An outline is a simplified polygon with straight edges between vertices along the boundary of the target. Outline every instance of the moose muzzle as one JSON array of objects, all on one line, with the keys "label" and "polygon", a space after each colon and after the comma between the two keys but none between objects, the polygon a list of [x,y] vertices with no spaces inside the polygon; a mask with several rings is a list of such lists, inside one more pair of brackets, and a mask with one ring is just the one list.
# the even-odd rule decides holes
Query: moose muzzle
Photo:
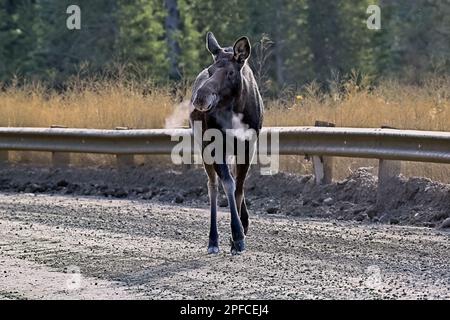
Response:
[{"label": "moose muzzle", "polygon": [[201,87],[196,91],[193,101],[193,107],[199,111],[204,112],[211,110],[217,103],[218,101],[218,95],[212,91],[209,87]]}]

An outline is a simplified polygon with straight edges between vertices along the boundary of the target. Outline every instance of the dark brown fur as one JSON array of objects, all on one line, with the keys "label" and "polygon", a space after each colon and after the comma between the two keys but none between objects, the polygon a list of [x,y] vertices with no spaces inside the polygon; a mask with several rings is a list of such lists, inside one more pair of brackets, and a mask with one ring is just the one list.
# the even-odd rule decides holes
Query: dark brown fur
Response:
[{"label": "dark brown fur", "polygon": [[[199,74],[194,84],[191,102],[195,108],[190,115],[191,126],[196,121],[201,121],[203,133],[209,129],[219,129],[225,136],[225,130],[233,128],[232,118],[236,115],[240,115],[243,125],[259,134],[263,120],[263,102],[251,68],[247,65],[247,60],[250,54],[250,44],[247,38],[243,37],[236,41],[233,47],[221,48],[212,33],[207,33],[207,48],[213,56],[214,63]],[[245,249],[245,235],[248,230],[248,214],[244,194],[244,184],[252,159],[256,141],[247,141],[245,147],[245,163],[237,164],[235,177],[233,177],[225,160],[221,163],[208,164],[204,163],[204,167],[208,177],[208,186],[211,208],[211,222],[208,251],[210,253],[218,253],[218,237],[216,217],[217,209],[218,175],[227,196],[231,213],[231,229],[232,233],[231,246],[232,253],[239,253]],[[208,143],[200,142],[204,149]]]}]

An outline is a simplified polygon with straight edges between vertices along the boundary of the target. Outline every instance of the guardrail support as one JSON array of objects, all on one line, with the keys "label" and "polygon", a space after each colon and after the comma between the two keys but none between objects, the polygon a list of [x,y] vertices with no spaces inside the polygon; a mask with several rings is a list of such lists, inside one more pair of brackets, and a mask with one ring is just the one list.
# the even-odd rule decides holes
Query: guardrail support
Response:
[{"label": "guardrail support", "polygon": [[[189,163],[183,163],[182,165],[182,169],[183,171],[187,171],[193,168],[193,164]],[[184,154],[182,154],[183,159],[184,158]]]},{"label": "guardrail support", "polygon": [[[315,180],[316,184],[329,184],[332,182],[333,172],[333,158],[328,156],[314,155],[312,158],[314,170]],[[315,124],[316,127],[335,127],[336,124],[323,121],[316,121]]]},{"label": "guardrail support", "polygon": [[401,171],[401,161],[389,160],[380,159],[379,162],[378,176],[377,199],[377,206],[383,207],[386,202],[393,197],[397,196],[394,192],[394,195],[390,189],[392,180],[397,178]]},{"label": "guardrail support", "polygon": [[[64,168],[69,166],[70,162],[70,153],[60,152],[52,152],[52,163],[53,167],[57,167]],[[53,125],[49,128],[67,129],[67,126],[57,125]]]},{"label": "guardrail support", "polygon": [[[389,188],[392,186],[392,179],[396,179],[400,175],[401,171],[401,161],[380,159],[379,160],[378,176],[377,197],[377,207],[383,208],[384,204],[391,199],[397,195]],[[381,129],[398,129],[393,127],[387,126],[382,126]]]},{"label": "guardrail support", "polygon": [[134,159],[134,155],[130,154],[118,154],[117,156],[116,154],[117,165],[119,169],[123,169],[123,168],[132,166],[135,164]]},{"label": "guardrail support", "polygon": [[[116,158],[117,164],[118,169],[123,169],[127,167],[134,166],[135,164],[134,154],[116,154]],[[126,127],[116,127],[115,130],[129,130],[132,128]]]},{"label": "guardrail support", "polygon": [[8,151],[6,151],[0,150],[0,165],[7,165],[9,160],[9,155]]},{"label": "guardrail support", "polygon": [[63,168],[68,167],[70,163],[70,155],[69,153],[53,152],[52,153],[52,164],[54,167],[58,167]]}]

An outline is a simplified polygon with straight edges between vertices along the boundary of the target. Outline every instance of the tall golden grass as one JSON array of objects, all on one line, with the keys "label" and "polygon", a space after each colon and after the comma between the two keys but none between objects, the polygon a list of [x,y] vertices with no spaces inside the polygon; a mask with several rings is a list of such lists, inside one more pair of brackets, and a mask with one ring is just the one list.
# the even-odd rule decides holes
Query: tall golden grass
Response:
[{"label": "tall golden grass", "polygon": [[162,126],[167,115],[171,113],[174,105],[174,100],[168,90],[154,87],[150,92],[143,92],[144,89],[134,84],[125,85],[121,83],[102,82],[104,83],[83,84],[68,90],[61,94],[45,88],[39,84],[33,84],[22,87],[10,87],[0,94],[0,126],[35,127],[48,127],[55,124],[78,128],[93,128],[112,129],[116,127],[145,128],[157,128]]},{"label": "tall golden grass", "polygon": [[312,125],[316,120],[320,119],[335,123],[336,126],[363,127],[374,127],[378,128],[383,125],[387,125],[400,129],[411,129],[445,131],[450,130],[450,79],[446,78],[431,79],[423,86],[404,85],[394,81],[385,81],[375,88],[361,88],[353,81],[346,82],[340,91],[329,94],[323,94],[314,83],[305,88],[305,93],[294,98],[291,103],[280,105],[279,101],[273,101],[268,104],[267,117],[267,123],[271,125],[289,126],[298,125]]},{"label": "tall golden grass", "polygon": [[[312,83],[300,92],[295,92],[282,99],[266,101],[265,126],[294,126],[313,125],[316,120],[333,122],[337,126],[360,127],[378,127],[386,125],[401,129],[410,129],[450,131],[450,78],[434,78],[426,81],[420,86],[402,84],[396,81],[385,81],[376,87],[365,86],[351,80],[337,86],[329,93],[323,93],[316,84]],[[40,84],[30,84],[19,86],[10,86],[0,92],[0,126],[48,127],[52,125],[62,125],[78,128],[102,128],[111,129],[116,127],[145,128],[159,128],[164,127],[166,119],[172,115],[180,101],[184,98],[180,92],[173,94],[173,90],[153,86],[150,90],[137,82],[107,81],[79,81],[61,93],[46,88]],[[405,163],[403,170],[406,175],[424,176],[450,183],[450,166],[411,163]],[[376,165],[376,161],[356,159],[340,159],[335,162],[337,178],[345,176],[359,166]],[[310,165],[305,163],[301,157],[286,156],[282,158],[282,170],[306,172],[310,171]],[[12,158],[17,160],[21,159],[19,152]],[[187,125],[187,118],[179,124]],[[109,157],[102,157],[103,161]]]}]

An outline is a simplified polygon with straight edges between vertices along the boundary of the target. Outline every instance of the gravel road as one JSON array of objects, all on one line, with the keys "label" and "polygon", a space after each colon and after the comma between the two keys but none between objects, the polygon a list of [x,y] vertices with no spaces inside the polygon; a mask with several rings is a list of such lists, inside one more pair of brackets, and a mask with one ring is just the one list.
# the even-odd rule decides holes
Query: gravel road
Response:
[{"label": "gravel road", "polygon": [[214,299],[398,299],[450,299],[450,233],[429,228],[324,219],[320,220],[281,215],[252,215],[246,251],[242,256],[229,255],[229,217],[225,208],[219,215],[219,230],[221,238],[221,252],[217,255],[206,255],[209,214],[207,208],[139,200],[109,199],[93,197],[0,193],[0,299],[110,299],[195,299],[199,298]]}]

